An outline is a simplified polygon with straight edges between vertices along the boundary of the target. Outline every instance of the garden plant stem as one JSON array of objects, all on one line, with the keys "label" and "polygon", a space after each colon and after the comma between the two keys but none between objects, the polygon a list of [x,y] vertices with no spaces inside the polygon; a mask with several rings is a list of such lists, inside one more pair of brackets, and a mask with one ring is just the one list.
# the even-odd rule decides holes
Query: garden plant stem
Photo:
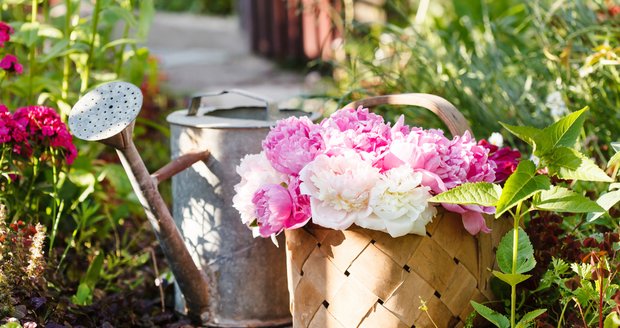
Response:
[{"label": "garden plant stem", "polygon": [[[61,97],[64,102],[67,102],[68,98],[69,88],[70,60],[69,56],[64,56],[63,61],[63,75],[61,89]],[[65,23],[65,38],[67,42],[66,50],[69,50],[71,47],[70,43],[71,29],[71,24],[72,0],[66,0],[65,3],[66,8]]]},{"label": "garden plant stem", "polygon": [[[522,202],[518,202],[513,222],[513,245],[512,268],[511,272],[514,276],[516,273],[517,263],[518,257],[519,235],[519,224],[521,217],[522,213],[521,212]],[[511,324],[511,328],[515,327],[516,301],[516,284],[511,284],[511,315],[510,320]]]},{"label": "garden plant stem", "polygon": [[93,14],[92,23],[92,29],[91,31],[92,35],[87,59],[86,64],[84,68],[84,73],[81,86],[80,93],[83,94],[88,89],[90,72],[90,67],[92,63],[92,59],[94,54],[94,50],[97,33],[99,20],[99,16],[101,9],[101,0],[95,1],[95,6]]},{"label": "garden plant stem", "polygon": [[[34,91],[33,82],[35,71],[35,59],[36,49],[35,44],[31,44],[29,51],[29,88],[29,102],[34,104]],[[38,1],[36,0],[32,0],[31,7],[32,5],[31,12],[31,22],[33,26],[37,22],[36,17],[37,17]]]}]

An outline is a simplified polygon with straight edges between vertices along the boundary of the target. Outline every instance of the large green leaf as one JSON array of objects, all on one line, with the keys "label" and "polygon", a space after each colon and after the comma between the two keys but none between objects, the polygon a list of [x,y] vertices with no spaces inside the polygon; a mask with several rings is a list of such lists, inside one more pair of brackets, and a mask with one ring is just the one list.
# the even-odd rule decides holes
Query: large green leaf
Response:
[{"label": "large green leaf", "polygon": [[536,166],[530,160],[525,160],[520,162],[515,171],[507,180],[504,186],[502,194],[497,203],[496,217],[500,217],[505,212],[516,205],[518,203],[528,198],[534,194],[540,191],[549,189],[550,185],[549,177],[542,175],[536,175]]},{"label": "large green leaf", "polygon": [[474,301],[470,301],[471,304],[475,311],[487,320],[493,324],[497,327],[502,328],[510,328],[510,322],[508,318],[485,306]]},{"label": "large green leaf", "polygon": [[553,186],[548,190],[544,190],[536,197],[534,197],[532,205],[537,209],[542,210],[559,212],[580,213],[598,212],[603,211],[603,208],[593,201],[582,195],[563,187],[557,186]]},{"label": "large green leaf", "polygon": [[575,150],[567,147],[558,147],[541,157],[541,159],[548,167],[551,174],[556,175],[563,179],[589,181],[608,182],[613,182],[613,179],[609,176],[589,158]]},{"label": "large green leaf", "polygon": [[511,133],[535,148],[539,140],[542,136],[543,130],[534,127],[524,126],[515,126],[500,122],[501,125]]},{"label": "large green leaf", "polygon": [[613,206],[619,202],[620,202],[620,190],[615,190],[606,193],[600,196],[598,200],[596,201],[598,205],[602,208],[602,211],[593,211],[588,214],[587,218],[588,222],[592,222],[601,216],[606,212]]},{"label": "large green leaf", "polygon": [[[514,273],[524,273],[533,269],[536,264],[533,247],[526,233],[523,229],[519,228],[518,231],[518,241],[516,266],[514,269]],[[511,229],[501,240],[498,246],[496,257],[499,268],[505,273],[513,273],[513,245],[515,229]]]},{"label": "large green leaf", "polygon": [[149,34],[150,28],[155,15],[155,9],[153,0],[142,0],[140,2],[138,24],[138,28],[136,34],[136,38],[145,42]]},{"label": "large green leaf", "polygon": [[430,199],[431,202],[457,204],[472,204],[486,206],[495,206],[501,194],[502,190],[499,185],[485,182],[480,182],[476,183],[465,183],[454,188],[439,194]]},{"label": "large green leaf", "polygon": [[533,321],[539,316],[546,312],[546,309],[539,309],[528,312],[524,315],[517,324],[515,328],[524,328],[529,327],[528,324],[529,323]]},{"label": "large green leaf", "polygon": [[604,321],[604,328],[616,328],[620,327],[620,314],[619,316],[617,312],[612,312],[608,314]]},{"label": "large green leaf", "polygon": [[557,147],[573,147],[582,129],[585,118],[584,112],[588,110],[588,106],[566,116],[549,126],[543,129],[543,136],[540,140],[538,151],[542,154],[552,150]]}]

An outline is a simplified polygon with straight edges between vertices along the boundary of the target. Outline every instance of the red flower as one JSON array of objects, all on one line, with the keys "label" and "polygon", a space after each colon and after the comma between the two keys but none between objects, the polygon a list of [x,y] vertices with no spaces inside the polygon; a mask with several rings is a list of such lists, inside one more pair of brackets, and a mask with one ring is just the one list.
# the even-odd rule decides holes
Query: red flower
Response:
[{"label": "red flower", "polygon": [[17,58],[14,55],[8,54],[1,60],[0,61],[0,68],[1,68],[10,73],[14,72],[17,74],[22,74],[23,70],[23,66],[19,63]]},{"label": "red flower", "polygon": [[77,155],[77,150],[72,141],[72,137],[67,128],[56,111],[52,108],[41,106],[30,106],[18,109],[13,115],[13,120],[25,128],[26,133],[29,135],[28,139],[33,143],[40,144],[44,146],[49,146],[61,150],[64,154],[67,164],[71,164]]},{"label": "red flower", "polygon": [[14,32],[13,28],[9,25],[1,21],[0,22],[0,47],[3,47],[5,42],[9,41],[10,39],[10,35]]},{"label": "red flower", "polygon": [[478,144],[490,150],[488,156],[489,160],[495,162],[497,166],[495,174],[496,178],[495,182],[503,182],[515,171],[520,159],[521,154],[518,150],[507,147],[500,148],[490,143],[483,139],[484,140],[480,140]]}]

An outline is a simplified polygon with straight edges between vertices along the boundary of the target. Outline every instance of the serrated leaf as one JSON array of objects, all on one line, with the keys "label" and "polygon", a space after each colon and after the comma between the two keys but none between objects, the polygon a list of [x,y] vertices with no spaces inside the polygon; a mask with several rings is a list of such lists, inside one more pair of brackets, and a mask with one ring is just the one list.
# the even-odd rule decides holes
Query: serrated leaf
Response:
[{"label": "serrated leaf", "polygon": [[538,309],[529,312],[524,315],[517,324],[515,328],[526,328],[528,323],[534,321],[537,317],[541,315],[547,311],[546,309]]},{"label": "serrated leaf", "polygon": [[528,279],[531,275],[518,274],[505,273],[494,270],[491,272],[499,279],[503,281],[512,286],[515,286],[520,283]]},{"label": "serrated leaf", "polygon": [[539,138],[541,138],[543,130],[537,128],[525,126],[515,126],[507,124],[500,122],[501,125],[511,133],[535,148],[536,150],[536,146],[539,141]]},{"label": "serrated leaf", "polygon": [[567,147],[559,147],[546,154],[541,158],[547,165],[551,174],[556,175],[563,179],[589,181],[608,182],[613,182],[613,179],[609,176],[589,158],[575,150]]},{"label": "serrated leaf", "polygon": [[507,180],[505,184],[501,195],[497,203],[497,205],[495,217],[497,218],[521,201],[525,200],[534,194],[540,191],[549,189],[550,185],[549,177],[541,175],[536,176],[536,166],[530,160],[525,160],[520,162],[515,171]]},{"label": "serrated leaf", "polygon": [[613,190],[615,191],[608,192],[600,196],[598,200],[596,201],[598,205],[602,208],[602,211],[593,211],[587,215],[587,222],[591,222],[597,219],[610,209],[612,207],[620,201],[620,190]]},{"label": "serrated leaf", "polygon": [[439,194],[430,199],[429,201],[439,203],[462,204],[471,204],[485,206],[495,206],[501,194],[502,190],[499,185],[485,182],[479,182],[477,183],[465,183],[454,188]]},{"label": "serrated leaf", "polygon": [[485,306],[474,301],[470,301],[471,304],[475,311],[487,320],[493,324],[497,327],[502,328],[506,328],[510,327],[510,322],[508,318]]},{"label": "serrated leaf", "polygon": [[[516,266],[514,269],[514,273],[524,273],[533,269],[536,264],[533,247],[527,235],[523,229],[519,227],[518,232],[518,241]],[[515,229],[511,229],[500,241],[496,255],[497,262],[500,269],[505,273],[513,273],[513,245]]]},{"label": "serrated leaf", "polygon": [[599,212],[604,210],[597,202],[591,200],[586,197],[566,188],[558,186],[552,186],[549,190],[545,190],[540,193],[539,196],[534,198],[532,205],[537,209],[542,210],[559,212],[580,213]]},{"label": "serrated leaf", "polygon": [[568,115],[542,130],[543,134],[540,140],[538,151],[543,154],[557,147],[573,147],[582,129],[585,118],[584,113],[588,110],[588,106],[584,108]]}]

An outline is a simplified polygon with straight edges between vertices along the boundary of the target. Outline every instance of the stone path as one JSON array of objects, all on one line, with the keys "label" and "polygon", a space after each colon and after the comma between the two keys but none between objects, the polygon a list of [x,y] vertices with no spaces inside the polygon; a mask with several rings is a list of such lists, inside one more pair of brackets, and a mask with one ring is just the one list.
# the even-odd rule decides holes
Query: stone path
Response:
[{"label": "stone path", "polygon": [[308,90],[303,74],[282,70],[270,61],[251,54],[248,37],[243,34],[236,16],[228,18],[171,13],[156,13],[147,46],[160,60],[161,69],[167,77],[167,85],[174,93],[189,94],[235,88],[244,89],[279,101],[303,94]]}]

